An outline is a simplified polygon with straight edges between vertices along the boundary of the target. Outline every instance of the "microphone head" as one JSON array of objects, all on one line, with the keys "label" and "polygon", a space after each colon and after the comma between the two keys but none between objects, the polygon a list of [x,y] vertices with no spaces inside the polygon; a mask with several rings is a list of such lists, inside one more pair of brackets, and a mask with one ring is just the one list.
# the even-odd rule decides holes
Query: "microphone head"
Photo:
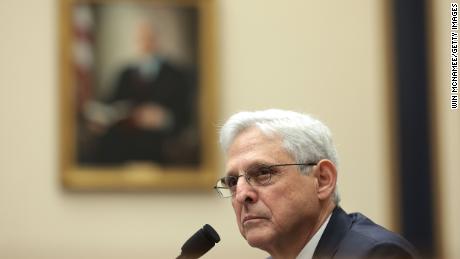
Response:
[{"label": "microphone head", "polygon": [[204,254],[211,249],[214,245],[220,241],[220,237],[217,233],[210,225],[206,224],[187,240],[184,244],[181,249],[182,251],[181,255],[185,256],[185,258],[193,259],[201,257]]}]

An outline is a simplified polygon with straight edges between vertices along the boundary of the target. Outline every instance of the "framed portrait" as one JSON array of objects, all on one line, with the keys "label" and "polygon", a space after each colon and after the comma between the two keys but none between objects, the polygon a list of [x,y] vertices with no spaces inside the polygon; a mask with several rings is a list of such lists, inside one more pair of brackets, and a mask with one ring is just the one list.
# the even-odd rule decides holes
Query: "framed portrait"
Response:
[{"label": "framed portrait", "polygon": [[60,175],[63,186],[71,190],[211,190],[217,175],[216,105],[214,35],[213,0],[146,0],[142,1],[130,0],[60,0],[59,37],[60,147]]}]

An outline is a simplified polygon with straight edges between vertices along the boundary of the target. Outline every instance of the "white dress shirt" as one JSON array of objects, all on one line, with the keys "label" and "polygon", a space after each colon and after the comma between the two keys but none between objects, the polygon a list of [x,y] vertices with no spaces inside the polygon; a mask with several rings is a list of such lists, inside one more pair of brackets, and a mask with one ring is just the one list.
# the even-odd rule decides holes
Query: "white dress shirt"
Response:
[{"label": "white dress shirt", "polygon": [[332,214],[331,213],[328,217],[315,234],[307,243],[296,258],[297,259],[311,259],[322,235],[329,221]]},{"label": "white dress shirt", "polygon": [[[314,235],[307,243],[301,251],[296,258],[297,259],[312,259],[314,252],[325,229],[329,221],[332,214],[330,214],[325,221]],[[266,259],[272,259],[272,257],[271,256]]]}]

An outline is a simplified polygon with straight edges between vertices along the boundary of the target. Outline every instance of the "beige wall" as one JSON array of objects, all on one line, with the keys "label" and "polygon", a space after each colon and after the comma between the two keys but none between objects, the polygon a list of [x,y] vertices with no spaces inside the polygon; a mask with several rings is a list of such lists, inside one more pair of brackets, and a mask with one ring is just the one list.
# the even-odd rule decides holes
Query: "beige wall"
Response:
[{"label": "beige wall", "polygon": [[[205,222],[213,225],[219,232],[223,241],[203,258],[264,258],[264,253],[250,248],[238,234],[229,202],[207,194],[178,194],[156,193],[133,194],[119,193],[71,193],[63,191],[59,186],[57,166],[58,100],[57,1],[49,0],[27,2],[4,0],[0,2],[0,166],[0,258],[172,258],[177,255],[184,240]],[[239,110],[275,107],[292,109],[313,114],[328,124],[334,135],[341,159],[339,184],[344,208],[349,211],[360,211],[389,228],[395,228],[390,166],[392,160],[389,110],[388,87],[384,31],[383,1],[305,1],[219,0],[216,11],[219,23],[217,32],[220,68],[219,92],[220,114],[218,124],[231,114]],[[439,107],[441,134],[440,148],[447,162],[441,170],[444,197],[450,198],[443,204],[446,226],[452,226],[460,215],[459,208],[454,206],[453,183],[460,181],[454,173],[453,154],[458,146],[458,118],[456,125],[452,119],[458,115]],[[445,248],[453,258],[460,257],[458,249],[458,234],[451,233],[448,228],[444,228]],[[456,146],[451,142],[457,133]]]}]

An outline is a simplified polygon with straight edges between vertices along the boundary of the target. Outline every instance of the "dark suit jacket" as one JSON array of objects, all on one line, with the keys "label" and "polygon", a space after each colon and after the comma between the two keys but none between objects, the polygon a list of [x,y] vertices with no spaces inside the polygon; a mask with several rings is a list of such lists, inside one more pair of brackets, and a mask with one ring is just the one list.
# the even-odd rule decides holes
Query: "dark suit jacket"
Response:
[{"label": "dark suit jacket", "polygon": [[351,258],[355,259],[364,258],[399,258],[403,259],[410,258],[417,258],[415,250],[409,242],[399,235],[389,231],[371,221],[370,219],[359,213],[355,213],[347,214],[341,207],[336,207],[333,212],[329,222],[320,240],[314,253],[313,258],[317,259],[321,258]]}]

